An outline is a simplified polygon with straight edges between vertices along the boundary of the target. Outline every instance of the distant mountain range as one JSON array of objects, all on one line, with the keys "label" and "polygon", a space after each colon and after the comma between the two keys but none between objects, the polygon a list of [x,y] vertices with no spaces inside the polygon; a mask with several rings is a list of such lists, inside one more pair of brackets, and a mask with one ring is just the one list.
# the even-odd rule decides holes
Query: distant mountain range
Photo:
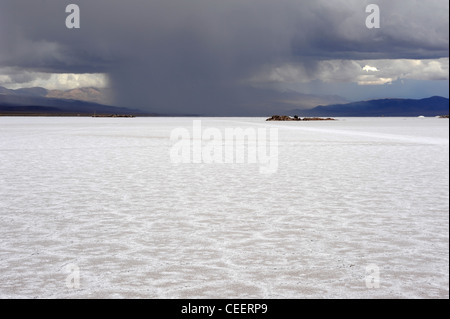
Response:
[{"label": "distant mountain range", "polygon": [[91,87],[83,88],[79,88],[68,90],[48,90],[42,87],[24,88],[13,90],[0,87],[0,94],[14,95],[18,96],[39,97],[55,98],[66,99],[78,100],[92,102],[105,105],[112,105],[113,103],[111,90],[106,88],[95,88]]},{"label": "distant mountain range", "polygon": [[435,96],[430,98],[418,99],[382,99],[363,101],[344,104],[338,104],[323,106],[318,106],[312,109],[306,110],[297,109],[288,111],[288,115],[330,117],[369,117],[390,116],[394,117],[401,116],[411,116],[415,117],[420,116],[436,116],[449,114],[449,99],[443,97]]},{"label": "distant mountain range", "polygon": [[[12,90],[0,86],[0,115],[91,115],[95,114],[102,115],[110,114],[144,116],[155,116],[159,114],[149,113],[141,110],[112,106],[108,104],[111,100],[109,99],[110,93],[108,89],[82,88],[64,91],[54,90],[48,90],[41,87]],[[367,117],[390,116],[436,116],[449,114],[449,98],[435,96],[430,98],[420,99],[379,99],[341,104],[323,105],[312,108],[295,109],[283,112],[283,115],[297,115],[301,117]],[[302,105],[301,101],[293,101],[300,96],[283,94],[284,107],[288,104],[295,105]],[[303,96],[309,103],[313,102],[312,96]],[[329,99],[340,100],[335,97],[329,97]]]},{"label": "distant mountain range", "polygon": [[99,89],[91,88],[84,88],[65,91],[49,90],[40,87],[32,88],[26,88],[14,90],[0,87],[0,114],[7,115],[75,115],[112,114],[143,115],[141,116],[153,115],[140,110],[113,106],[95,102],[107,100],[105,92]]}]

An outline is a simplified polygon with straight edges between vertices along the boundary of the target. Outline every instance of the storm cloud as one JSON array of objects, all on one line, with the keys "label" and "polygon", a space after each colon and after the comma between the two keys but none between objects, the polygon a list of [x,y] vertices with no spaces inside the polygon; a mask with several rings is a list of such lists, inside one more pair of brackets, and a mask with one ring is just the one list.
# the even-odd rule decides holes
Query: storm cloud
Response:
[{"label": "storm cloud", "polygon": [[[267,79],[268,85],[261,85],[262,74],[272,74],[274,70],[294,65],[300,72],[296,74],[298,82],[323,78],[325,61],[335,61],[355,67],[355,61],[382,61],[379,65],[390,65],[388,59],[435,60],[448,57],[448,2],[443,0],[413,1],[362,1],[358,0],[312,1],[288,0],[139,0],[130,1],[102,0],[42,1],[0,0],[0,68],[21,71],[41,73],[108,74],[110,85],[116,94],[116,104],[169,114],[247,115],[279,108],[280,93],[270,86],[271,78]],[[381,11],[381,29],[366,29],[366,5],[377,2]],[[70,3],[78,4],[81,11],[81,29],[67,29],[65,8]],[[342,79],[336,73],[326,75],[334,81],[348,80],[349,76],[341,72]],[[410,70],[416,77],[417,71]]]}]

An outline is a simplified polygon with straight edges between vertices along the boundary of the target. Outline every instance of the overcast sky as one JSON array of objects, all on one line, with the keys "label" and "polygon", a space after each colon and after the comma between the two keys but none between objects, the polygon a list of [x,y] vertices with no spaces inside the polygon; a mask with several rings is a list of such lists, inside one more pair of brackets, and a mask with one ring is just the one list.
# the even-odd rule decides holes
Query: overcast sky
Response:
[{"label": "overcast sky", "polygon": [[[433,95],[448,96],[449,72],[449,6],[447,0],[389,0],[384,1],[340,0],[137,0],[124,1],[120,0],[0,0],[0,86],[11,88],[41,86],[53,89],[64,89],[87,86],[113,88],[116,95],[116,104],[169,114],[246,115],[269,113],[290,108],[313,107],[314,103],[389,97],[421,98]],[[366,6],[372,3],[379,4],[382,25],[379,29],[367,29],[366,24]],[[80,6],[80,29],[67,29],[65,8],[71,2]]]}]

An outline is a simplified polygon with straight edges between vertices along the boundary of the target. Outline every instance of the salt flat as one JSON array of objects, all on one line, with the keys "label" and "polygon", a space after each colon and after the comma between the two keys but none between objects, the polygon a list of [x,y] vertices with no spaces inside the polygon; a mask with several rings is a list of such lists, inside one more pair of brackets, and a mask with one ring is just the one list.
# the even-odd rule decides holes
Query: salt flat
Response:
[{"label": "salt flat", "polygon": [[[433,118],[341,118],[334,122],[265,122],[263,118],[201,118],[204,127],[279,128],[278,171],[274,174],[260,174],[258,164],[173,164],[169,154],[174,142],[169,139],[173,128],[192,128],[193,118],[25,118],[1,117],[0,123],[0,298],[449,298],[449,120]],[[379,286],[372,285],[371,277],[377,274]],[[74,275],[79,277],[79,286],[70,280]]]}]

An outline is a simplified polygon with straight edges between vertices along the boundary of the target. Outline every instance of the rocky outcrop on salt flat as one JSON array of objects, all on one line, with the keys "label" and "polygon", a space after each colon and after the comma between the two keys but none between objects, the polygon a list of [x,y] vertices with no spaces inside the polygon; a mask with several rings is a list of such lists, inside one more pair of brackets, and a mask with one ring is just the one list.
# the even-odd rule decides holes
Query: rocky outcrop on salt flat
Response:
[{"label": "rocky outcrop on salt flat", "polygon": [[284,116],[276,115],[272,116],[272,117],[267,119],[266,121],[332,121],[336,120],[333,118],[329,118],[311,117],[306,117],[302,118],[297,116],[292,117],[283,115]]}]

